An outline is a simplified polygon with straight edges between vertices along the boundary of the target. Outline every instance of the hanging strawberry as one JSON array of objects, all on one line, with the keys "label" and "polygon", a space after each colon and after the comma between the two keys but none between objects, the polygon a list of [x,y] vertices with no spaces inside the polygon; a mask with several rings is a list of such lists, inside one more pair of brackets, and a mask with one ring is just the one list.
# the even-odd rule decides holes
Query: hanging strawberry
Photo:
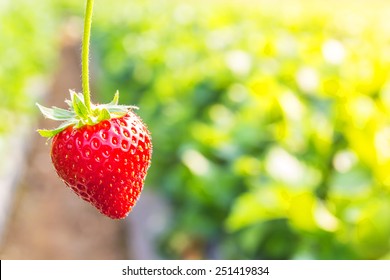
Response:
[{"label": "hanging strawberry", "polygon": [[110,218],[117,219],[126,217],[136,203],[141,193],[146,175],[151,162],[152,146],[150,133],[140,118],[134,111],[135,106],[118,105],[119,94],[117,91],[111,103],[96,105],[91,103],[90,99],[88,62],[90,34],[93,4],[93,0],[87,0],[82,51],[82,78],[83,94],[70,91],[71,99],[64,101],[69,105],[69,109],[63,109],[55,107],[49,108],[37,104],[44,116],[50,119],[63,122],[58,128],[51,130],[37,130],[42,136],[51,139],[51,159],[57,173],[67,186],[83,199],[93,205],[102,213]]}]

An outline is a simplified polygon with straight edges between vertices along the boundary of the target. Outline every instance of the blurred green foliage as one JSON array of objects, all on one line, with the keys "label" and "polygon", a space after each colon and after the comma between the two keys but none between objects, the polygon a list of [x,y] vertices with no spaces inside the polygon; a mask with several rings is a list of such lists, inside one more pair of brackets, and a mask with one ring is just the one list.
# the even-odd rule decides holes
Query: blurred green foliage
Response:
[{"label": "blurred green foliage", "polygon": [[[265,1],[235,1],[118,0],[114,1],[96,1],[92,39],[92,58],[95,68],[96,101],[107,102],[118,88],[123,102],[140,106],[139,113],[152,131],[154,147],[152,165],[147,178],[147,188],[153,188],[168,200],[173,210],[173,219],[158,243],[162,256],[170,258],[287,259],[386,259],[390,258],[390,99],[390,22],[390,6],[384,1]],[[84,1],[52,1],[58,17],[76,14],[83,10]]]},{"label": "blurred green foliage", "polygon": [[53,12],[53,7],[50,1],[38,1],[20,0],[14,1],[6,0],[2,0],[0,4],[0,120],[0,135],[12,129],[12,126],[16,125],[20,122],[20,118],[27,114],[31,114],[31,110],[35,100],[44,94],[45,89],[44,85],[47,81],[50,72],[55,64],[56,58],[56,44],[54,35],[56,31],[56,22]]},{"label": "blurred green foliage", "polygon": [[389,85],[390,50],[388,44],[390,37],[390,7],[382,1],[331,1],[274,1],[189,1],[134,1],[131,5],[118,1],[105,9],[105,19],[96,23],[93,44],[99,67],[98,86],[106,102],[117,88],[121,91],[123,102],[137,104],[153,135],[154,149],[153,161],[147,183],[165,196],[173,207],[173,219],[160,245],[163,255],[173,258],[194,257],[286,259],[331,259],[390,258],[390,179],[388,170],[390,166]]}]

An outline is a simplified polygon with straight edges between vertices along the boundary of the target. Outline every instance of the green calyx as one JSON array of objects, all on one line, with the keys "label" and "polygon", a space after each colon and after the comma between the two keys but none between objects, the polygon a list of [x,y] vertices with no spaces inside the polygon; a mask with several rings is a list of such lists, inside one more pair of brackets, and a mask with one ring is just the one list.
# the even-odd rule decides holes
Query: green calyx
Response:
[{"label": "green calyx", "polygon": [[110,103],[95,105],[90,102],[89,77],[89,68],[88,63],[90,38],[93,6],[94,0],[87,0],[84,25],[84,33],[82,45],[82,82],[83,94],[70,90],[71,99],[64,101],[69,105],[69,109],[63,109],[56,107],[48,108],[37,104],[40,110],[46,118],[63,122],[56,128],[51,130],[39,129],[37,130],[41,136],[46,137],[50,139],[68,127],[71,126],[77,129],[87,125],[94,125],[104,120],[122,117],[132,109],[136,109],[138,107],[123,105],[118,105],[119,95],[118,90],[115,94],[113,99]]},{"label": "green calyx", "polygon": [[75,91],[70,90],[71,100],[64,100],[69,105],[69,109],[64,109],[56,107],[48,108],[37,103],[38,108],[46,118],[62,122],[57,128],[49,130],[43,129],[39,129],[37,130],[42,137],[51,138],[71,125],[75,128],[79,128],[88,125],[94,125],[104,120],[115,118],[119,118],[125,115],[130,110],[138,108],[134,106],[122,105],[118,105],[119,97],[119,91],[116,92],[113,99],[110,103],[97,105],[91,104],[89,108],[85,102],[83,94],[74,92]]}]

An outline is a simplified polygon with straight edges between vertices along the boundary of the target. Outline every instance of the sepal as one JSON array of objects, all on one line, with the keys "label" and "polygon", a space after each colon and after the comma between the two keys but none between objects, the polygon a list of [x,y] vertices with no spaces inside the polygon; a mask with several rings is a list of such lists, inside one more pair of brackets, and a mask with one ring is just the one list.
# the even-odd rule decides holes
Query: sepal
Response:
[{"label": "sepal", "polygon": [[49,119],[62,122],[57,128],[48,130],[46,129],[39,129],[37,130],[40,135],[49,139],[53,137],[70,126],[74,126],[75,128],[79,128],[85,125],[94,125],[104,120],[121,117],[128,113],[131,109],[139,109],[135,106],[123,105],[118,105],[119,99],[119,92],[117,91],[114,95],[113,99],[110,103],[97,105],[91,104],[91,108],[88,108],[85,103],[83,95],[74,91],[70,90],[70,100],[65,100],[65,102],[69,107],[69,109],[64,109],[56,107],[48,108],[37,103],[38,108],[45,117]]}]

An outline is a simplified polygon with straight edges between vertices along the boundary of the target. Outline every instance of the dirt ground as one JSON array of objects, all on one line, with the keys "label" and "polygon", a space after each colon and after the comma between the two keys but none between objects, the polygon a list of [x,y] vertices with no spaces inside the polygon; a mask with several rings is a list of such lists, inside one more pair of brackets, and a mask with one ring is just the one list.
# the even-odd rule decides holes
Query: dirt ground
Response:
[{"label": "dirt ground", "polygon": [[[59,180],[50,162],[50,147],[42,137],[32,131],[31,146],[26,171],[20,181],[20,185],[16,194],[12,216],[9,220],[3,242],[0,248],[0,259],[125,259],[129,258],[126,241],[126,226],[124,220],[117,221],[109,219],[102,215],[93,207],[80,199],[74,194]],[[58,70],[46,100],[42,103],[47,106],[54,105],[60,107],[65,107],[64,99],[68,97],[68,89],[80,90],[81,69],[80,64],[80,49],[79,38],[65,32]],[[39,127],[49,128],[55,126],[54,122],[42,118],[39,122]]]}]

